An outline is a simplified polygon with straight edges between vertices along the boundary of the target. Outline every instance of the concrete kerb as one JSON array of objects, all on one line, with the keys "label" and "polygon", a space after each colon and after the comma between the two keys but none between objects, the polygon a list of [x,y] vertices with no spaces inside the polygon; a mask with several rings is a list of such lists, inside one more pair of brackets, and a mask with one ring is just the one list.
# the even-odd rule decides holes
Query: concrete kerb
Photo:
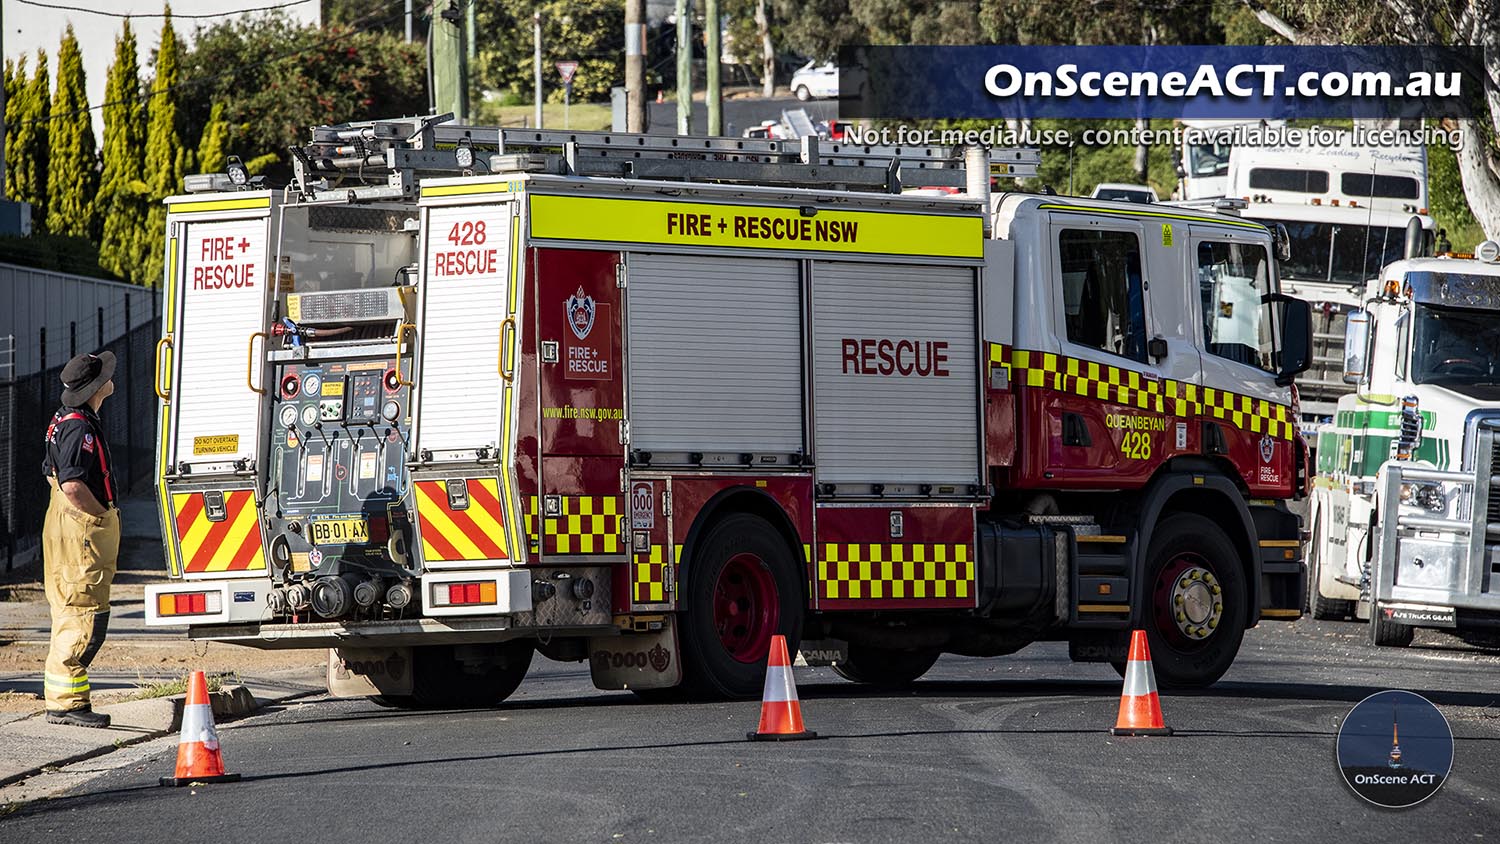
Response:
[{"label": "concrete kerb", "polygon": [[[124,747],[162,737],[180,729],[185,695],[180,695],[131,701],[99,707],[99,711],[111,715],[112,724],[108,729],[93,729],[47,723],[41,714],[0,724],[0,788],[50,770],[103,755]],[[216,721],[233,719],[252,714],[269,705],[321,693],[321,689],[299,688],[277,685],[260,685],[253,681],[245,685],[227,685],[210,695]]]}]

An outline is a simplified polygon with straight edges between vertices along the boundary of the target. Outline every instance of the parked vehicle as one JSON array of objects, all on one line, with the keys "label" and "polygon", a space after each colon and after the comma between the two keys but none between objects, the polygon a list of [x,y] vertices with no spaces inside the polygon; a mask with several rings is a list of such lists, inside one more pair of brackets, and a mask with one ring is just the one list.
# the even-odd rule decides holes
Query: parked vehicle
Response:
[{"label": "parked vehicle", "polygon": [[792,75],[789,85],[790,90],[799,100],[806,101],[817,98],[834,98],[838,96],[839,88],[839,67],[834,63],[830,62],[819,65],[814,59],[800,68]]},{"label": "parked vehicle", "polygon": [[1102,183],[1097,185],[1091,194],[1091,198],[1106,200],[1114,200],[1149,204],[1160,202],[1154,189],[1148,185],[1143,185],[1119,183]]},{"label": "parked vehicle", "polygon": [[1500,510],[1500,347],[1500,244],[1484,242],[1473,259],[1417,258],[1392,262],[1366,286],[1348,319],[1343,373],[1353,390],[1339,399],[1335,422],[1322,430],[1309,512],[1310,611],[1317,618],[1367,618],[1374,644],[1405,646],[1418,626],[1477,631],[1500,623],[1500,596],[1493,571]]}]

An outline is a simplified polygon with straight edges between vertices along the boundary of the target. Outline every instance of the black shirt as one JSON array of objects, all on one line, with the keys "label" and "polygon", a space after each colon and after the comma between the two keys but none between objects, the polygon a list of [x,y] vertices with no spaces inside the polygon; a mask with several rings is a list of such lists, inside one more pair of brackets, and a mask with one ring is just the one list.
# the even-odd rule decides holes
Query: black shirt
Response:
[{"label": "black shirt", "polygon": [[99,417],[90,407],[73,407],[63,406],[55,414],[47,430],[43,472],[49,476],[56,475],[59,484],[74,480],[82,481],[98,501],[108,507],[113,506],[115,499],[112,475],[112,462]]}]

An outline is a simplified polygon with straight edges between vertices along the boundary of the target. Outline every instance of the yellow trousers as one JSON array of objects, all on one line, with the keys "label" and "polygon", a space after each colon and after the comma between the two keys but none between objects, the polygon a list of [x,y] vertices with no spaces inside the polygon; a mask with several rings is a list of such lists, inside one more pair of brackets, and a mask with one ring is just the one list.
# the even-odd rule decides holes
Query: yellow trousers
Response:
[{"label": "yellow trousers", "polygon": [[102,516],[91,516],[70,503],[54,479],[49,479],[52,490],[42,536],[46,594],[51,610],[50,648],[44,670],[46,709],[64,712],[90,705],[90,688],[87,669],[104,641],[109,618],[110,590],[116,571],[120,537],[119,510],[112,509]]}]

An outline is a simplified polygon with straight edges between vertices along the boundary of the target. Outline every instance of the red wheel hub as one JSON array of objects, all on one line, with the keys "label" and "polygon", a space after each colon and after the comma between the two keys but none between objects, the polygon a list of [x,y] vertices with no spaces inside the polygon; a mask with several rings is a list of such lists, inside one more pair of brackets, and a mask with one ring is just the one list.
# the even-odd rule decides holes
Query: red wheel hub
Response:
[{"label": "red wheel hub", "polygon": [[755,554],[743,553],[733,557],[725,564],[716,581],[713,594],[713,618],[721,645],[732,658],[743,663],[760,663],[766,661],[771,637],[779,624],[779,606],[774,579],[767,565]]}]

